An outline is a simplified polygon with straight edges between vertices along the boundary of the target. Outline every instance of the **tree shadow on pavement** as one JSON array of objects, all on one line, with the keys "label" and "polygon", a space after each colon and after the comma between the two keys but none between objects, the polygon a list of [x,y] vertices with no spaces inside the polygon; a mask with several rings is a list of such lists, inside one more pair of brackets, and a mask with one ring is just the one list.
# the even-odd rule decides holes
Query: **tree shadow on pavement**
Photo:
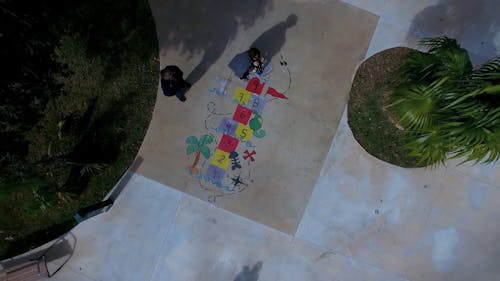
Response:
[{"label": "tree shadow on pavement", "polygon": [[468,50],[472,61],[474,65],[483,63],[499,54],[500,50],[500,18],[498,15],[498,0],[479,0],[475,1],[463,0],[439,0],[437,4],[427,7],[418,13],[413,19],[407,38],[418,38],[444,36],[456,39],[462,46]]},{"label": "tree shadow on pavement", "polygon": [[258,48],[266,59],[272,60],[275,55],[279,53],[286,41],[286,33],[288,29],[296,25],[298,18],[295,14],[291,14],[284,20],[275,25],[260,35],[250,46]]},{"label": "tree shadow on pavement", "polygon": [[203,52],[203,57],[199,63],[185,79],[194,84],[205,74],[208,69],[222,54],[228,44],[235,39],[236,34],[241,28],[246,29],[252,26],[258,18],[262,17],[268,10],[272,9],[272,0],[250,1],[218,0],[203,0],[170,1],[152,0],[150,5],[155,17],[160,50],[178,49],[182,55],[187,55],[187,59],[191,59],[195,55]]}]

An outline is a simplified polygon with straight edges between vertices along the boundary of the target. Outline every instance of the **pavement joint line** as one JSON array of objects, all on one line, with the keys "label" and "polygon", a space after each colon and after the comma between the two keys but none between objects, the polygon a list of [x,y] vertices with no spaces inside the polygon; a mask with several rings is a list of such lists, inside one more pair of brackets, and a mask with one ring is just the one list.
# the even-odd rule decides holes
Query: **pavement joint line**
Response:
[{"label": "pavement joint line", "polygon": [[[185,196],[185,193],[175,189],[167,186],[168,188],[172,190],[176,193],[179,194],[177,201],[177,205],[175,213],[168,225],[167,229],[158,249],[158,253],[155,258],[155,264],[151,272],[151,274],[149,280],[153,280],[154,276],[158,269],[160,263],[160,259],[162,251],[164,248],[165,243],[170,234],[173,227],[173,225],[178,216],[183,196]],[[142,176],[143,177],[149,180],[155,181],[146,177]],[[158,182],[157,183],[159,184],[164,185]]]},{"label": "pavement joint line", "polygon": [[[272,227],[258,222],[245,217],[227,210],[216,205],[208,202],[204,200],[182,191],[183,195],[188,199],[198,201],[210,208],[214,208],[222,212],[223,213],[228,214],[242,220],[256,224],[259,226],[277,233],[283,235],[281,236],[290,237],[296,237],[292,235],[281,231]],[[163,185],[171,189],[175,189],[175,188],[162,184]]]},{"label": "pavement joint line", "polygon": [[[298,231],[303,220],[304,216],[310,205],[312,198],[312,196],[318,185],[320,179],[326,175],[327,160],[329,159],[333,161],[334,156],[333,152],[336,148],[336,140],[342,130],[344,116],[345,114],[346,122],[347,124],[347,115],[348,105],[346,104],[339,120],[339,122],[328,151],[325,156],[320,172],[315,182],[308,200],[306,206],[303,211],[296,230],[293,236],[296,237]],[[353,136],[351,131],[349,127],[347,126],[349,129],[349,135]],[[359,145],[359,143],[355,142]]]}]

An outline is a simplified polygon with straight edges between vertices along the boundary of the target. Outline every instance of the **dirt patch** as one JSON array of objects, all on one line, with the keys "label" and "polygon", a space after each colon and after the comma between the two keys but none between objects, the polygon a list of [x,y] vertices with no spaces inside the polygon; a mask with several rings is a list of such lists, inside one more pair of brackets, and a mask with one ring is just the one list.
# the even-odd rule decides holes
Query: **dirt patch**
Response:
[{"label": "dirt patch", "polygon": [[405,132],[397,125],[396,118],[392,117],[387,110],[389,102],[390,87],[394,86],[394,79],[395,75],[412,49],[401,47],[396,47],[378,53],[366,60],[357,70],[352,86],[349,98],[348,107],[348,123],[352,131],[355,138],[366,151],[372,155],[382,160],[401,167],[422,167],[417,162],[417,158],[409,156],[409,151],[405,145]]}]

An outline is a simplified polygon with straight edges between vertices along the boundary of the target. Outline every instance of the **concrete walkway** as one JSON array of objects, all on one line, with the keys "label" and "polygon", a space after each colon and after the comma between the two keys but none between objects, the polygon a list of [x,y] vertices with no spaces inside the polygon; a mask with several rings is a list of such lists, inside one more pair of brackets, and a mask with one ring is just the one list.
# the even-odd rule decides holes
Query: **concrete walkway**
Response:
[{"label": "concrete walkway", "polygon": [[[458,38],[473,53],[476,64],[499,52],[500,34],[491,34],[498,26],[474,33],[480,24],[447,28],[446,23],[458,23],[463,10],[490,16],[492,1],[479,1],[475,7],[452,6],[449,0],[399,2],[390,0],[312,1],[246,1],[235,8],[232,0],[224,5],[207,4],[199,12],[189,8],[195,1],[154,1],[150,4],[156,20],[160,42],[162,66],[173,63],[180,65],[196,83],[188,94],[188,102],[182,104],[173,98],[167,99],[159,94],[153,119],[139,156],[142,160],[137,170],[128,172],[126,186],[110,211],[79,224],[66,239],[73,249],[71,258],[52,279],[57,280],[229,280],[233,281],[280,280],[498,280],[500,251],[498,240],[500,229],[500,169],[496,165],[457,166],[455,161],[437,169],[402,169],[383,162],[367,154],[354,139],[347,123],[346,104],[351,78],[362,59],[384,49],[396,46],[414,46],[416,37],[440,31]],[[237,53],[255,42],[267,42],[267,35],[280,43],[267,45],[273,52],[273,76],[268,85],[284,90],[291,76],[294,81],[287,92],[289,101],[269,100],[263,114],[266,138],[252,140],[257,152],[255,162],[243,162],[245,188],[235,192],[208,185],[188,174],[185,169],[192,159],[185,155],[185,137],[210,132],[210,122],[217,123],[219,119],[205,121],[211,112],[234,112],[234,103],[209,93],[216,76],[231,77],[225,64]],[[55,269],[65,258],[50,260],[50,266]],[[298,18],[293,25],[284,24],[291,14]],[[230,90],[245,85],[233,79]],[[474,34],[484,43],[476,45]],[[492,18],[479,20],[496,24]],[[179,15],[186,19],[176,24]]]}]

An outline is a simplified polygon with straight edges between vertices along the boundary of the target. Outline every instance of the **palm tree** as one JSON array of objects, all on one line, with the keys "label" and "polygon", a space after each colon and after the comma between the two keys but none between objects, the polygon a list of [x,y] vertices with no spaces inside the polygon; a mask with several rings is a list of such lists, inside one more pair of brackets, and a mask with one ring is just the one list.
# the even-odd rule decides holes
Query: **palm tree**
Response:
[{"label": "palm tree", "polygon": [[456,40],[445,37],[424,39],[420,42],[428,48],[428,52],[411,52],[402,68],[391,96],[390,112],[398,118],[399,124],[403,126],[408,136],[408,144],[411,154],[419,158],[421,163],[431,165],[442,163],[448,158],[464,158],[463,162],[470,161],[488,163],[497,161],[500,157],[500,56],[475,69],[473,68],[467,51],[459,46]]},{"label": "palm tree", "polygon": [[186,143],[188,145],[185,152],[189,155],[193,153],[196,153],[195,157],[194,162],[189,168],[191,174],[196,174],[200,171],[196,168],[200,158],[201,153],[207,160],[210,156],[210,149],[206,145],[213,142],[212,136],[208,135],[204,135],[198,140],[195,136],[191,136],[186,139]]}]

